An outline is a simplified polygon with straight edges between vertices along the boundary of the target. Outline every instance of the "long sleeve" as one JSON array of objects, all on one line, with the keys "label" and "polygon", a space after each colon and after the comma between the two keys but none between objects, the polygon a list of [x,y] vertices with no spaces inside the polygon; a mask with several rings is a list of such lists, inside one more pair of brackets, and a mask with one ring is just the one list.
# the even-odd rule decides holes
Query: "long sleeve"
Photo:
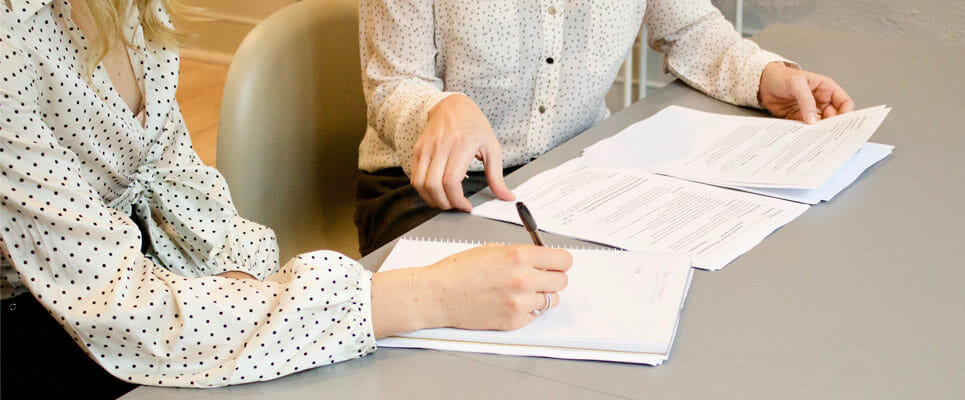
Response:
[{"label": "long sleeve", "polygon": [[665,53],[665,68],[691,86],[715,98],[738,105],[760,107],[757,97],[762,70],[770,62],[789,62],[777,55],[763,50],[752,41],[743,38],[712,4],[709,0],[649,0],[644,20],[648,30],[648,43],[654,49]]},{"label": "long sleeve", "polygon": [[[2,212],[2,244],[22,282],[85,351],[111,374],[130,382],[153,385],[207,387],[265,380],[322,365],[362,356],[375,349],[370,306],[370,273],[341,254],[323,251],[299,256],[263,281],[212,277],[187,277],[176,274],[141,253],[141,232],[128,215],[106,205],[90,182],[101,180],[89,158],[78,157],[91,148],[64,144],[62,137],[71,137],[71,124],[52,126],[43,121],[51,115],[41,107],[41,94],[55,91],[36,69],[42,55],[21,51],[8,36],[0,39],[0,55],[4,65],[0,87],[0,208]],[[96,97],[77,102],[73,110],[78,116],[103,118],[107,110],[98,107]],[[121,154],[108,162],[124,163],[133,154]]]},{"label": "long sleeve", "polygon": [[383,144],[387,145],[394,154],[396,164],[402,166],[407,173],[411,165],[412,149],[422,132],[427,120],[428,111],[440,101],[453,93],[443,91],[443,80],[437,75],[435,64],[437,50],[434,35],[433,1],[363,0],[360,4],[360,53],[362,68],[363,89],[367,104],[367,116],[370,130],[374,130]]}]

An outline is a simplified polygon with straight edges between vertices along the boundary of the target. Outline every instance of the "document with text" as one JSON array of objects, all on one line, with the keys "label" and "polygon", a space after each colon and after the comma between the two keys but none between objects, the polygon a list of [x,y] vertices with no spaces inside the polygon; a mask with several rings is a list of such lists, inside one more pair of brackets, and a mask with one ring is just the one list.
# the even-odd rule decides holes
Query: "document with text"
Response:
[{"label": "document with text", "polygon": [[853,183],[866,170],[892,153],[894,146],[877,143],[865,143],[858,152],[819,189],[779,189],[757,188],[734,186],[727,186],[735,189],[808,204],[816,204],[822,201],[829,201],[835,196]]},{"label": "document with text", "polygon": [[[670,106],[647,119],[630,126],[613,137],[603,140],[585,149],[584,156],[607,161],[611,165],[639,168],[666,175],[722,186],[772,189],[816,190],[822,188],[864,145],[889,113],[890,108],[882,106],[863,109],[822,120],[812,125],[775,118],[747,117],[709,113],[677,106]],[[874,151],[868,151],[883,158],[891,152]]]},{"label": "document with text", "polygon": [[[608,166],[597,160],[581,157],[534,176],[513,190],[518,201],[525,202],[542,230],[628,250],[662,252],[690,255],[694,267],[717,271],[758,244],[771,233],[808,210],[809,205],[664,176],[637,169]],[[474,208],[472,214],[482,217],[521,224],[513,201],[492,200]]]}]

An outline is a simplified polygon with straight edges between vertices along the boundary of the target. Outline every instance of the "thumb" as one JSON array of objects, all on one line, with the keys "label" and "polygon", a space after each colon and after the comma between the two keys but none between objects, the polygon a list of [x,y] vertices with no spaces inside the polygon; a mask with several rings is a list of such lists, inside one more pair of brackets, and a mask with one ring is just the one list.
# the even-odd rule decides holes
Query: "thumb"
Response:
[{"label": "thumb", "polygon": [[497,142],[495,145],[488,145],[483,148],[483,160],[486,178],[488,184],[497,198],[503,200],[511,200],[515,199],[515,195],[509,190],[505,183],[502,172],[501,148]]},{"label": "thumb", "polygon": [[802,120],[808,124],[812,124],[818,122],[816,102],[808,83],[807,77],[803,74],[794,74],[790,79],[790,92],[797,102],[800,112]]}]

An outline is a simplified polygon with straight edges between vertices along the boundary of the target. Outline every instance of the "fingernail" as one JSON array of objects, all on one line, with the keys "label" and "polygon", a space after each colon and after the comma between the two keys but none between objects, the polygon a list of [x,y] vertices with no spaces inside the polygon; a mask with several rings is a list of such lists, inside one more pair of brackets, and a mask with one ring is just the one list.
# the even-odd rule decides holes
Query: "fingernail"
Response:
[{"label": "fingernail", "polygon": [[817,122],[818,120],[816,114],[812,112],[813,113],[808,113],[808,115],[806,117],[806,122],[809,124],[813,124]]}]

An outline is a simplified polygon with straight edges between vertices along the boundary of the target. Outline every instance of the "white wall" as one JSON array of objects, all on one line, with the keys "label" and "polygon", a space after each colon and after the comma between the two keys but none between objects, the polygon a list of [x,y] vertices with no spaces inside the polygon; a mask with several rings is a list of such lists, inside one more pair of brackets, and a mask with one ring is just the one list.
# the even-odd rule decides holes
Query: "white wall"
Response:
[{"label": "white wall", "polygon": [[[750,33],[777,22],[803,24],[853,32],[861,32],[925,42],[938,42],[965,46],[965,0],[744,0],[744,19],[745,33]],[[734,0],[713,0],[714,4],[729,16],[734,14]]]}]

